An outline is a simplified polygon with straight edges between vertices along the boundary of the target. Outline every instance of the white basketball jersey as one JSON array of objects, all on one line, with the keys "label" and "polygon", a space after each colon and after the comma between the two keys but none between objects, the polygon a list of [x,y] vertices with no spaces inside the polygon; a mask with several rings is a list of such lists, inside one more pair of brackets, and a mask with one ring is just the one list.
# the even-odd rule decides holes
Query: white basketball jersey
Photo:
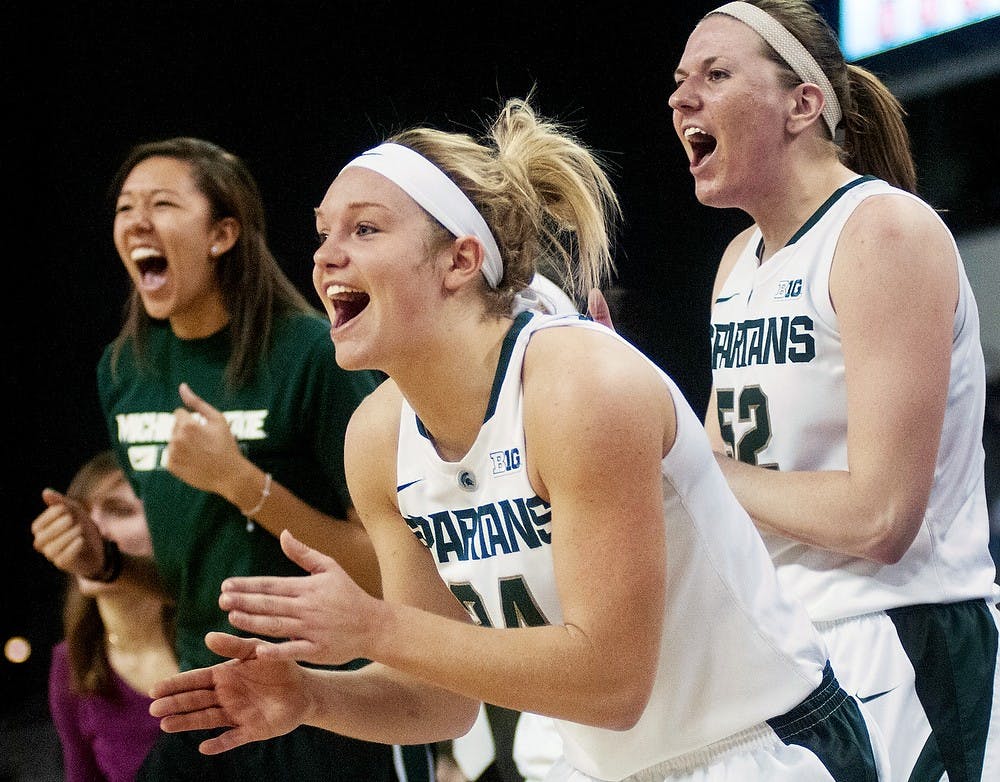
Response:
[{"label": "white basketball jersey", "polygon": [[[872,177],[860,177],[839,188],[786,245],[762,265],[758,263],[759,230],[755,231],[720,291],[712,309],[712,365],[723,436],[735,457],[752,464],[788,471],[847,470],[847,402],[841,339],[829,292],[830,269],[842,228],[859,203],[873,195],[894,193],[921,200]],[[913,544],[897,565],[883,565],[795,542],[781,536],[764,535],[783,585],[803,599],[814,621],[827,621],[909,604],[947,602],[990,596],[994,588],[994,566],[987,547],[989,530],[984,485],[982,431],[985,396],[985,365],[979,337],[979,318],[973,294],[959,258],[960,295],[954,323],[949,391],[933,486],[924,520]]]},{"label": "white basketball jersey", "polygon": [[[667,551],[667,602],[657,677],[645,712],[633,729],[617,732],[556,720],[568,761],[586,774],[601,779],[616,780],[669,758],[688,753],[781,714],[801,702],[820,683],[827,653],[801,605],[782,595],[765,547],[745,511],[738,505],[715,462],[702,425],[675,384],[661,372],[677,411],[677,439],[662,463]],[[480,624],[495,627],[532,626],[563,621],[553,570],[552,543],[561,522],[530,484],[525,466],[521,372],[525,353],[533,332],[550,327],[590,328],[627,343],[607,328],[576,316],[524,313],[517,317],[503,345],[488,410],[477,439],[467,455],[456,463],[441,460],[412,409],[404,402],[399,436],[397,496],[400,510],[416,536],[430,549],[442,578]]]}]

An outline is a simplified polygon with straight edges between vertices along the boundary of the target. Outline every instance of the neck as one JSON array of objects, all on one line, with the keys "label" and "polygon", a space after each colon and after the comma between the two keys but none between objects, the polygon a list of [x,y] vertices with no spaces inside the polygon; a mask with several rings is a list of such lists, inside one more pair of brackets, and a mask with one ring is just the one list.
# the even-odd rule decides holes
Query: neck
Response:
[{"label": "neck", "polygon": [[199,339],[211,336],[224,328],[229,322],[230,318],[222,299],[221,293],[215,291],[205,296],[196,304],[182,312],[176,312],[169,317],[171,328],[177,337],[184,339]]},{"label": "neck", "polygon": [[178,668],[175,653],[165,631],[162,613],[163,603],[152,596],[146,597],[130,591],[112,596],[98,596],[98,608],[105,625],[105,646],[110,666],[121,679],[138,693],[146,694],[155,683],[178,672]]},{"label": "neck", "polygon": [[814,165],[797,169],[755,205],[754,210],[747,210],[762,232],[764,243],[763,262],[781,249],[837,189],[857,175],[835,160],[820,166]]},{"label": "neck", "polygon": [[127,651],[162,645],[164,641],[163,622],[163,602],[153,597],[141,597],[131,592],[126,593],[102,594],[96,597],[98,609],[103,623],[108,644],[116,650]]},{"label": "neck", "polygon": [[420,351],[421,355],[431,356],[429,360],[410,364],[392,377],[429,432],[441,457],[449,461],[457,461],[471,448],[483,423],[493,384],[503,342],[511,326],[511,319],[501,318],[464,324],[462,328],[447,329],[448,338],[434,350]]}]

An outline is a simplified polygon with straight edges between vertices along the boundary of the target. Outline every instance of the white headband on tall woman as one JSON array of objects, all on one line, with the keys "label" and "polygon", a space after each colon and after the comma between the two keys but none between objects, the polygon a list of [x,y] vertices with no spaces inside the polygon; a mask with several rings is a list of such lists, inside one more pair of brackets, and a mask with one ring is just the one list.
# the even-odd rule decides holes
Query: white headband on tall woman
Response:
[{"label": "white headband on tall woman", "polygon": [[503,268],[500,252],[495,239],[484,218],[465,194],[440,168],[412,149],[395,143],[384,143],[351,160],[342,170],[354,166],[366,168],[383,175],[398,186],[456,237],[471,235],[479,239],[484,248],[483,275],[491,288],[496,288],[502,278]]},{"label": "white headband on tall woman", "polygon": [[820,87],[825,99],[822,115],[830,131],[832,138],[837,139],[836,129],[842,118],[842,111],[834,90],[829,80],[816,61],[800,41],[773,17],[763,10],[746,2],[728,2],[705,15],[724,14],[737,19],[750,27],[762,37],[781,57],[803,82],[813,83]]}]

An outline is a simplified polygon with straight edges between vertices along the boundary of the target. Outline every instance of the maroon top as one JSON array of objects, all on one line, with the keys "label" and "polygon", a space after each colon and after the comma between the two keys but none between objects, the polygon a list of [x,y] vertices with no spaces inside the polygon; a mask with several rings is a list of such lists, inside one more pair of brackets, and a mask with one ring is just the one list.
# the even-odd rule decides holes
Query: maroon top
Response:
[{"label": "maroon top", "polygon": [[160,732],[158,719],[149,714],[150,698],[134,690],[116,674],[112,674],[116,698],[93,695],[81,696],[72,691],[66,642],[62,641],[53,648],[48,686],[50,710],[62,747],[66,782],[133,782],[139,768]]}]

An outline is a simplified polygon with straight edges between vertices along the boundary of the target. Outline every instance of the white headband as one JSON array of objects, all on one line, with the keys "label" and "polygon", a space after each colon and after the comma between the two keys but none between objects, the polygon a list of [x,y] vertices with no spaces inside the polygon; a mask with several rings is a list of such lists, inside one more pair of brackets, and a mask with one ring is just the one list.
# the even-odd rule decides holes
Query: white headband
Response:
[{"label": "white headband", "polygon": [[353,159],[342,170],[355,166],[366,168],[381,174],[397,185],[451,233],[457,237],[471,235],[479,239],[484,248],[483,275],[492,289],[497,287],[504,272],[498,245],[484,218],[465,194],[443,171],[417,152],[405,146],[393,143],[383,143]]},{"label": "white headband", "polygon": [[762,37],[782,58],[803,82],[813,83],[820,87],[825,99],[822,115],[834,139],[837,137],[836,129],[842,117],[842,110],[831,83],[816,61],[803,44],[773,17],[763,10],[746,2],[729,2],[705,15],[724,14],[737,19],[750,27]]}]

